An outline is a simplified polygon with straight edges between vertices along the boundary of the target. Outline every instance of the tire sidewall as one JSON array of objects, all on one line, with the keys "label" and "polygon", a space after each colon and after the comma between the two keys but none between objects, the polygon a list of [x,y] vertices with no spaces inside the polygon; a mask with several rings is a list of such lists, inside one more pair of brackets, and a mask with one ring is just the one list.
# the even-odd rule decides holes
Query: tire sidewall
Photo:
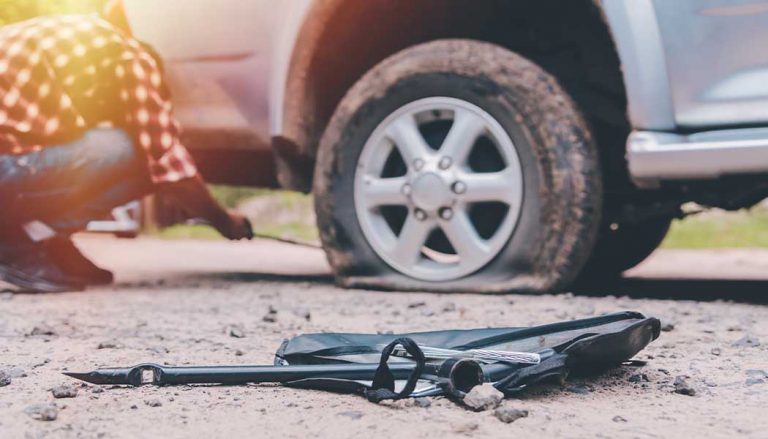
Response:
[{"label": "tire sidewall", "polygon": [[[516,289],[539,291],[557,289],[559,283],[570,281],[576,275],[562,271],[573,271],[573,267],[562,267],[557,248],[564,245],[558,225],[579,200],[578,188],[595,184],[580,181],[581,174],[563,175],[559,170],[569,166],[568,147],[562,140],[589,140],[583,121],[574,110],[572,120],[564,120],[563,125],[575,129],[561,129],[560,135],[553,136],[543,122],[547,120],[546,108],[537,106],[538,94],[519,86],[514,70],[504,72],[502,77],[481,71],[471,72],[450,64],[452,56],[461,57],[446,46],[447,69],[436,66],[432,57],[419,58],[426,53],[415,47],[411,56],[401,54],[402,61],[389,59],[360,81],[341,103],[321,143],[316,173],[315,190],[318,218],[323,244],[338,278],[353,284],[355,279],[377,279],[383,284],[404,289],[492,290],[496,287],[507,290],[513,278],[523,282]],[[490,114],[506,131],[515,145],[523,172],[524,194],[518,222],[505,248],[484,268],[462,279],[441,283],[420,281],[401,275],[387,265],[370,246],[359,224],[354,201],[354,187],[359,158],[366,143],[379,124],[398,109],[414,101],[435,96],[455,98],[474,104]],[[524,69],[536,69],[546,84],[543,92],[564,94],[553,80],[529,62],[503,49],[485,43],[469,42],[472,50],[503,51],[510,65],[521,64]],[[586,230],[580,240],[594,240],[594,232]],[[400,67],[405,60],[413,64],[405,75]],[[466,54],[467,42],[453,42],[461,45]],[[596,155],[580,162],[596,161]]]}]

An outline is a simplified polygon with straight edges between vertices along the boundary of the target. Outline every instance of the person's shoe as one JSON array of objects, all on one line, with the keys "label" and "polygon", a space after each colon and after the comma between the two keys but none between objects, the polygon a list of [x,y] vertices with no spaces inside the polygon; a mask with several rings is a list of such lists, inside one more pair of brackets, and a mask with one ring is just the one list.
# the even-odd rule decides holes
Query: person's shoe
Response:
[{"label": "person's shoe", "polygon": [[27,244],[10,247],[0,247],[0,279],[17,286],[29,292],[59,293],[64,292],[81,291],[86,287],[83,283],[63,273],[50,257],[46,254],[45,247],[40,244]]},{"label": "person's shoe", "polygon": [[83,284],[97,286],[113,284],[114,278],[113,273],[97,266],[85,256],[82,253],[69,238],[58,237],[47,241],[46,244],[47,251],[54,263],[66,274],[74,278],[81,280]]}]

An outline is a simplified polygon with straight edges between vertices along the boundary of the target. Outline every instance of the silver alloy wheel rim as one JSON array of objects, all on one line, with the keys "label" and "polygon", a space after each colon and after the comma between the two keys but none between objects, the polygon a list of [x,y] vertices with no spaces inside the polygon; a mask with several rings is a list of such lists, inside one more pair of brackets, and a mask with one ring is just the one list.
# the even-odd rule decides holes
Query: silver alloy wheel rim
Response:
[{"label": "silver alloy wheel rim", "polygon": [[[403,106],[388,117],[377,127],[366,143],[359,158],[354,184],[354,199],[357,218],[366,239],[378,256],[394,269],[415,279],[438,282],[455,280],[473,274],[488,265],[506,246],[518,222],[523,200],[523,176],[519,158],[513,141],[501,125],[483,109],[466,101],[447,97],[433,97],[419,100]],[[489,140],[503,161],[503,170],[492,172],[475,172],[469,165],[470,156],[480,138]],[[488,202],[507,206],[505,215],[492,235],[486,238],[481,235],[473,222],[476,212],[472,208]],[[436,149],[430,146],[421,131],[422,122],[450,118],[451,124],[441,145]],[[386,162],[396,148],[407,169],[404,175],[388,178],[382,177]],[[408,209],[401,229],[396,231],[383,215],[384,206],[403,206]],[[438,227],[443,232],[455,254],[444,254],[426,246],[428,241]]]}]

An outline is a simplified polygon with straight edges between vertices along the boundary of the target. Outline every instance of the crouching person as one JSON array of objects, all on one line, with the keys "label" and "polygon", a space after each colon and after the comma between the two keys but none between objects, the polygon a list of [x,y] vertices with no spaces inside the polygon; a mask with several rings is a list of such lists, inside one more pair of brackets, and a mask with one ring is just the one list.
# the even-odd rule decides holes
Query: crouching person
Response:
[{"label": "crouching person", "polygon": [[112,273],[99,268],[81,254],[70,239],[73,233],[83,230],[89,221],[110,212],[113,208],[151,193],[162,193],[175,200],[191,216],[205,219],[227,238],[234,240],[252,238],[251,226],[244,217],[226,210],[213,199],[180,139],[180,128],[173,116],[173,106],[163,78],[160,61],[150,49],[131,37],[128,32],[96,16],[78,16],[40,18],[0,28],[0,279],[32,291],[53,292],[79,290],[88,285],[112,283]]}]

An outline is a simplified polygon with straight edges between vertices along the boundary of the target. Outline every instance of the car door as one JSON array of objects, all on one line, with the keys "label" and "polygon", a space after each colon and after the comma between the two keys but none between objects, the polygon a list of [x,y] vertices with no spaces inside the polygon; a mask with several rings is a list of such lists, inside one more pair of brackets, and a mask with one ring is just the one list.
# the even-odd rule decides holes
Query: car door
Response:
[{"label": "car door", "polygon": [[270,66],[276,30],[284,18],[290,2],[267,0],[186,0],[182,1],[124,0],[128,20],[136,37],[153,45],[164,59],[170,86],[174,96],[177,115],[188,133],[192,132],[191,147],[214,148],[269,148],[269,100]]},{"label": "car door", "polygon": [[720,127],[746,125],[768,125],[768,0],[653,0],[664,48],[677,126],[696,130]]}]

